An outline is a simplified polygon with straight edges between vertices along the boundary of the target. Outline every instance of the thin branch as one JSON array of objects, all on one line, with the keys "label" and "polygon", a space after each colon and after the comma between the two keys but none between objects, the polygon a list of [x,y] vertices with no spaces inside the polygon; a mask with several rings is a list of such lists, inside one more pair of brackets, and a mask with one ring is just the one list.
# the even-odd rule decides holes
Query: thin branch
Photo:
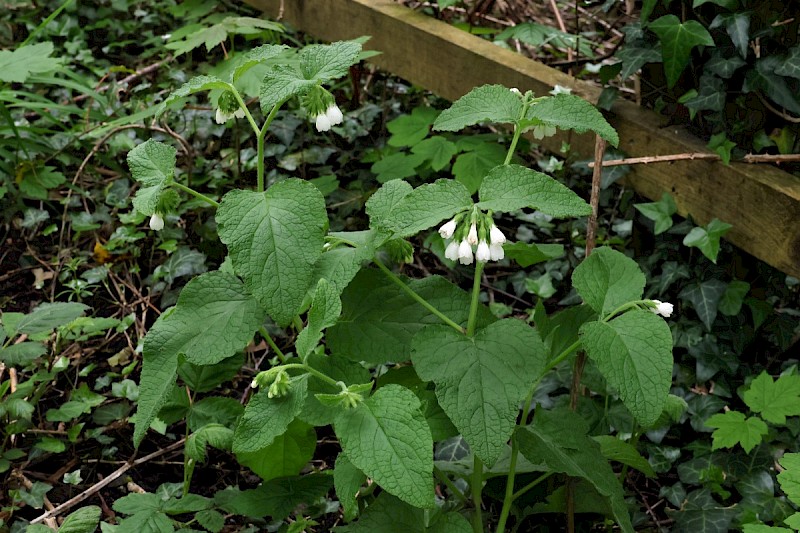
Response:
[{"label": "thin branch", "polygon": [[[670,162],[682,160],[722,160],[721,156],[715,153],[697,152],[687,153],[654,156],[649,156],[608,160],[602,162],[603,167],[638,164],[644,164]],[[764,163],[779,164],[785,162],[800,162],[800,154],[748,154],[736,162],[751,163],[749,164]],[[595,167],[595,162],[590,162],[588,165],[590,169]]]},{"label": "thin branch", "polygon": [[56,516],[80,503],[110,484],[124,474],[130,469],[165,454],[180,448],[185,444],[185,438],[157,451],[135,460],[130,460],[105,478],[69,500],[51,510],[48,511],[31,521],[30,524],[36,524],[48,519]]}]

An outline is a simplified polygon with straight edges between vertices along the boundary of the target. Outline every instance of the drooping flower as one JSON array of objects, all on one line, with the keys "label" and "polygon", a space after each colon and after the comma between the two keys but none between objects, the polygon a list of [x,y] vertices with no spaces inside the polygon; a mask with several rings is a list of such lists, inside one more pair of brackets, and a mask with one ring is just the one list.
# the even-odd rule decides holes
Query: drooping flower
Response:
[{"label": "drooping flower", "polygon": [[451,219],[451,220],[441,226],[438,231],[442,238],[447,239],[451,238],[455,231],[457,224],[455,219]]},{"label": "drooping flower", "polygon": [[466,240],[469,245],[474,245],[478,244],[478,235],[476,223],[473,222],[470,227]]},{"label": "drooping flower", "polygon": [[667,318],[670,317],[673,312],[674,308],[673,304],[667,302],[663,302],[658,300],[650,300],[655,306],[654,308],[650,308],[650,311],[654,313],[662,316]]},{"label": "drooping flower", "polygon": [[154,213],[151,217],[149,222],[149,226],[151,230],[158,231],[163,230],[165,223],[162,215],[158,213]]},{"label": "drooping flower", "polygon": [[341,111],[335,103],[328,107],[325,114],[330,122],[331,126],[334,126],[343,123],[343,115]]},{"label": "drooping flower", "polygon": [[515,87],[510,88],[510,90],[511,92],[517,94],[517,95],[521,95],[521,91],[517,88]]},{"label": "drooping flower", "polygon": [[458,259],[460,263],[464,265],[470,265],[473,261],[473,254],[471,246],[467,240],[463,240],[460,244],[458,248]]},{"label": "drooping flower", "polygon": [[489,245],[485,240],[481,240],[478,245],[475,256],[476,260],[482,262],[487,262],[490,258],[491,255]]},{"label": "drooping flower", "polygon": [[324,113],[316,116],[315,124],[317,131],[322,132],[329,131],[331,128],[331,122],[327,114]]},{"label": "drooping flower", "polygon": [[506,242],[506,237],[502,232],[496,225],[492,224],[489,234],[491,244],[501,244]]},{"label": "drooping flower", "polygon": [[494,261],[498,261],[504,259],[504,251],[502,243],[493,243],[489,247],[489,256],[490,260]]},{"label": "drooping flower", "polygon": [[445,257],[450,260],[455,261],[459,259],[459,244],[457,241],[453,241],[448,244],[445,250]]},{"label": "drooping flower", "polygon": [[234,94],[229,91],[227,91],[218,98],[218,105],[215,116],[215,120],[217,124],[224,124],[232,118],[244,118],[245,114],[244,110],[240,105]]}]

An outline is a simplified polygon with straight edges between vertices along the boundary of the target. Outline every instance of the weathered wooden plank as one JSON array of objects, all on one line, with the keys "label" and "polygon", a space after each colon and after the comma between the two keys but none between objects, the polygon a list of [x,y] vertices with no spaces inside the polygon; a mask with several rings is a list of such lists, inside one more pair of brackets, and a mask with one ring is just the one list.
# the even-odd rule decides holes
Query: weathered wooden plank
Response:
[{"label": "weathered wooden plank", "polygon": [[[389,0],[245,0],[274,18],[281,12],[286,22],[321,39],[332,41],[372,35],[366,47],[383,52],[370,60],[380,67],[451,100],[458,98],[474,87],[488,83],[498,83],[545,95],[555,84],[572,88],[573,92],[595,103],[599,94],[596,87],[431,18],[415,12]],[[646,197],[659,200],[663,192],[671,192],[682,216],[691,215],[697,223],[704,224],[716,217],[735,226],[727,236],[733,244],[787,273],[800,277],[800,180],[781,170],[767,165],[732,164],[728,166],[708,161],[678,161],[670,164],[638,165],[627,182]],[[608,119],[620,134],[620,148],[631,157],[705,151],[704,143],[679,128],[662,126],[663,118],[630,102],[618,101]],[[589,135],[552,138],[546,146],[558,150],[563,138],[580,154],[591,156],[594,141]]]}]

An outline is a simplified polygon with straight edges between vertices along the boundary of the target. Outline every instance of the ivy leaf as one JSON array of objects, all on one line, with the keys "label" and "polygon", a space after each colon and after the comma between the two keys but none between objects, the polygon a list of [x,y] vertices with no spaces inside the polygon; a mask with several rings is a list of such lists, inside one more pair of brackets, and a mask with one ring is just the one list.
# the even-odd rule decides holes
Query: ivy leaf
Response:
[{"label": "ivy leaf", "polygon": [[345,453],[340,453],[336,459],[334,471],[334,482],[335,490],[343,509],[343,514],[346,521],[352,521],[358,514],[358,507],[356,496],[358,492],[367,479],[366,475],[354,465],[350,461]]},{"label": "ivy leaf", "polygon": [[605,119],[595,106],[578,96],[570,94],[559,94],[552,97],[548,97],[532,105],[527,112],[526,119],[556,127],[562,130],[573,130],[579,133],[592,131],[612,145],[617,146],[619,142],[618,134]]},{"label": "ivy leaf", "polygon": [[630,521],[621,486],[610,466],[601,454],[599,445],[587,436],[588,428],[585,421],[575,413],[563,408],[550,411],[538,408],[532,425],[518,428],[514,437],[523,456],[535,465],[545,465],[547,471],[558,472],[587,480],[600,494],[608,498],[614,516],[622,531],[629,533],[634,531]]},{"label": "ivy leaf", "polygon": [[736,144],[728,139],[726,132],[721,132],[712,136],[707,144],[707,148],[717,153],[721,158],[723,163],[726,165],[730,164],[731,153]]},{"label": "ivy leaf", "polygon": [[725,507],[714,500],[709,489],[705,488],[690,492],[685,498],[679,511],[667,512],[669,516],[675,518],[675,531],[696,531],[706,533],[727,533],[730,529],[731,523],[740,511],[734,506]]},{"label": "ivy leaf", "polygon": [[181,292],[176,306],[173,310],[161,315],[145,337],[143,344],[143,364],[134,436],[134,444],[138,446],[156,415],[164,403],[175,381],[179,355],[185,355],[189,360],[202,364],[213,364],[229,357],[246,346],[252,339],[254,333],[263,322],[264,314],[257,302],[247,293],[241,281],[234,276],[220,271],[215,271],[198,276],[188,283]]},{"label": "ivy leaf", "polygon": [[724,57],[721,52],[715,50],[710,59],[704,64],[704,69],[722,78],[727,79],[731,78],[736,71],[741,67],[747,64],[746,61],[737,55],[730,57]]},{"label": "ivy leaf", "polygon": [[786,417],[800,415],[800,375],[781,375],[775,382],[767,372],[763,372],[751,382],[750,387],[743,397],[745,402],[751,410],[761,415],[765,420],[774,424],[782,425],[786,424]]},{"label": "ivy leaf", "polygon": [[36,44],[24,46],[12,51],[6,50],[0,51],[0,81],[12,83],[23,83],[33,74],[41,74],[57,69],[62,65],[64,58],[51,58],[54,48],[53,42],[43,42]]},{"label": "ivy leaf", "polygon": [[419,378],[436,383],[436,395],[442,408],[479,458],[490,467],[495,463],[505,448],[514,428],[520,402],[524,399],[531,382],[539,376],[545,365],[546,350],[537,332],[525,323],[515,319],[506,319],[495,322],[480,330],[472,337],[467,337],[446,326],[428,326],[417,333],[412,342],[412,360]]},{"label": "ivy leaf", "polygon": [[36,165],[26,171],[18,174],[17,181],[20,190],[23,194],[32,199],[47,200],[48,196],[48,191],[56,188],[67,181],[65,176],[54,167],[49,165],[43,166]]},{"label": "ivy leaf", "polygon": [[273,185],[264,193],[235,189],[224,196],[216,215],[220,238],[227,246],[234,269],[244,280],[245,284],[275,322],[282,326],[287,325],[299,310],[313,277],[314,265],[321,254],[327,218],[324,198],[313,184],[297,179],[287,179]]},{"label": "ivy leaf", "polygon": [[456,511],[444,512],[435,512],[432,517],[425,510],[413,507],[387,493],[381,493],[374,502],[369,505],[356,523],[347,526],[334,528],[334,533],[396,533],[400,531],[407,533],[469,533],[474,530],[465,517]]},{"label": "ivy leaf", "polygon": [[458,131],[466,127],[483,122],[504,123],[514,123],[519,120],[522,109],[522,102],[520,96],[512,92],[508,88],[501,85],[484,85],[473,89],[453,103],[450,108],[444,110],[434,122],[433,129],[439,131]]},{"label": "ivy leaf", "polygon": [[515,25],[504,30],[495,37],[495,42],[511,39],[516,39],[537,48],[547,44],[561,50],[570,49],[579,49],[580,56],[589,57],[594,57],[594,52],[591,45],[586,40],[546,25],[528,22],[524,22]]},{"label": "ivy leaf", "polygon": [[622,62],[622,68],[620,72],[621,79],[626,79],[640,70],[645,64],[661,62],[662,60],[660,45],[656,47],[650,46],[638,46],[625,44],[616,55]]},{"label": "ivy leaf", "polygon": [[715,263],[720,249],[720,238],[728,232],[733,226],[714,218],[706,227],[695,227],[684,238],[683,243],[685,246],[696,247],[710,260]]},{"label": "ivy leaf", "polygon": [[787,57],[781,61],[781,65],[775,69],[775,74],[782,76],[785,76],[800,79],[800,44],[790,48]]},{"label": "ivy leaf", "polygon": [[584,216],[591,213],[591,207],[569,188],[547,175],[518,165],[503,165],[494,168],[484,179],[479,192],[480,202],[476,205],[483,210],[492,210],[496,212],[509,212],[524,208],[538,209],[547,214],[558,218]]},{"label": "ivy leaf", "polygon": [[529,266],[564,256],[564,246],[559,244],[532,244],[518,242],[516,243],[506,243],[504,246],[505,257],[516,261],[521,267],[526,268]]},{"label": "ivy leaf", "polygon": [[662,56],[668,85],[671,89],[677,82],[681,74],[689,63],[692,49],[698,46],[715,46],[712,36],[708,32],[700,23],[694,20],[688,20],[683,24],[676,15],[665,15],[650,23],[648,27],[657,34],[662,45]]},{"label": "ivy leaf", "polygon": [[[690,90],[679,99],[679,103],[684,104],[690,111],[690,118],[693,119],[698,111],[721,111],[725,104],[726,93],[725,84],[722,80],[713,75],[705,74],[699,80],[700,92],[694,89]],[[724,151],[716,150],[723,158]],[[729,151],[726,157],[730,158]],[[709,143],[709,148],[714,149]]]},{"label": "ivy leaf", "polygon": [[423,157],[430,162],[431,169],[438,172],[447,166],[453,157],[457,152],[457,148],[454,143],[441,136],[434,136],[420,142],[412,147],[411,151],[415,154]]},{"label": "ivy leaf", "polygon": [[360,403],[355,408],[343,410],[335,420],[334,427],[343,449],[350,461],[389,493],[416,507],[429,508],[434,506],[433,475],[433,442],[429,428],[420,410],[420,401],[411,391],[398,385],[389,384],[379,389],[369,398]]},{"label": "ivy leaf", "polygon": [[299,53],[298,61],[287,65],[273,65],[268,69],[260,89],[259,98],[262,110],[268,112],[276,105],[293,96],[298,96],[303,94],[312,87],[345,76],[350,66],[358,61],[358,57],[361,51],[362,45],[356,41],[341,41],[326,45],[309,45],[303,48]]},{"label": "ivy leaf", "polygon": [[727,412],[713,415],[705,421],[705,425],[715,429],[712,435],[713,442],[712,450],[723,448],[731,448],[739,443],[747,454],[756,446],[761,443],[763,438],[768,432],[768,426],[758,417],[746,417],[743,413],[736,411]]},{"label": "ivy leaf", "polygon": [[473,202],[467,189],[460,183],[454,180],[440,179],[432,183],[422,185],[406,196],[395,206],[388,218],[388,224],[395,233],[395,237],[408,237],[433,226],[472,206]]},{"label": "ivy leaf", "polygon": [[736,316],[740,311],[745,297],[749,291],[750,287],[749,283],[735,280],[729,283],[718,305],[718,311],[727,316]]},{"label": "ivy leaf", "polygon": [[[216,90],[229,90],[233,87],[228,83],[213,76],[202,75],[194,77],[184,84],[178,89],[170,94],[160,105],[157,112],[157,116],[161,114],[174,102],[195,93]],[[146,141],[153,142],[157,144],[161,144],[154,141]]]},{"label": "ivy leaf", "polygon": [[769,56],[756,60],[754,69],[748,69],[742,89],[745,93],[756,91],[761,91],[763,95],[795,114],[800,114],[800,97],[798,97],[798,83],[792,78],[787,78],[777,74],[777,70],[783,65],[781,56]]},{"label": "ivy leaf", "polygon": [[319,279],[308,316],[308,323],[298,336],[295,346],[298,354],[304,360],[308,355],[318,344],[321,339],[323,330],[335,324],[342,310],[341,302],[336,287],[324,279]]},{"label": "ivy leaf", "polygon": [[297,419],[290,423],[286,431],[274,439],[271,444],[259,450],[252,452],[242,452],[235,454],[238,462],[250,469],[265,481],[286,476],[295,476],[305,467],[312,458],[316,447],[317,436],[313,427]]},{"label": "ivy leaf", "polygon": [[[360,272],[342,295],[343,312],[338,322],[327,330],[326,337],[328,347],[332,353],[357,361],[363,361],[377,365],[388,361],[399,362],[408,360],[411,352],[411,342],[414,335],[426,325],[441,324],[441,320],[410,297],[400,288],[388,281],[383,273],[373,269]],[[470,295],[438,275],[411,281],[407,285],[415,292],[457,323],[465,325],[468,318]],[[478,317],[479,324],[487,324],[495,320],[486,308],[481,305]]]},{"label": "ivy leaf", "polygon": [[387,129],[392,135],[387,142],[391,146],[400,147],[413,146],[419,143],[428,136],[431,126],[434,122],[439,114],[438,110],[428,107],[415,107],[410,114],[402,115],[395,119],[387,123]]},{"label": "ivy leaf", "polygon": [[386,183],[390,181],[403,179],[417,174],[415,169],[424,162],[424,156],[417,154],[396,153],[382,158],[373,164],[370,169],[376,176],[378,183]]},{"label": "ivy leaf", "polygon": [[469,190],[471,195],[478,191],[484,178],[490,170],[503,163],[506,155],[506,148],[495,142],[481,142],[474,145],[470,145],[468,150],[458,156],[452,168],[453,176]]},{"label": "ivy leaf", "polygon": [[738,0],[693,0],[693,9],[695,9],[706,3],[711,3],[719,6],[729,10],[734,9],[738,6]]},{"label": "ivy leaf", "polygon": [[658,202],[635,204],[634,207],[647,218],[655,222],[654,234],[658,235],[668,230],[673,224],[672,216],[677,212],[677,207],[671,195],[667,193],[663,193],[662,198]]},{"label": "ivy leaf", "polygon": [[727,32],[732,42],[742,58],[746,58],[748,52],[750,21],[750,14],[746,12],[740,12],[736,13],[718,14],[708,28],[713,29],[724,25]]},{"label": "ivy leaf", "polygon": [[301,411],[306,398],[308,386],[308,373],[303,375],[291,378],[289,390],[284,396],[269,398],[267,388],[262,388],[248,403],[234,433],[232,448],[235,454],[255,452],[272,444],[275,438],[285,433],[289,425]]},{"label": "ivy leaf", "polygon": [[695,310],[708,331],[711,331],[711,326],[716,318],[718,310],[719,303],[726,289],[726,284],[720,280],[714,279],[694,284],[685,287],[678,296],[691,302]]},{"label": "ivy leaf", "polygon": [[620,252],[607,247],[602,247],[597,249],[574,270],[572,277],[572,284],[585,302],[601,316],[605,316],[627,302],[641,299],[646,280],[637,263]]},{"label": "ivy leaf", "polygon": [[582,345],[611,387],[618,391],[624,404],[642,426],[649,427],[654,424],[663,411],[672,377],[672,337],[669,327],[660,317],[648,311],[634,309],[608,322],[589,322],[580,327]]}]

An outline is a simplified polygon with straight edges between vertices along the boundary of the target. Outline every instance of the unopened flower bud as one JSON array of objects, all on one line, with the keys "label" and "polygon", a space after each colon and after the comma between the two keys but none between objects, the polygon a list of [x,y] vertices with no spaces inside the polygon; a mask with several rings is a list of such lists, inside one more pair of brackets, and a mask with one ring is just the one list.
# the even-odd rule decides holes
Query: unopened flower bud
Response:
[{"label": "unopened flower bud", "polygon": [[478,238],[477,227],[475,223],[472,223],[469,230],[466,240],[470,245],[474,245],[478,244]]},{"label": "unopened flower bud", "polygon": [[452,237],[455,231],[457,225],[455,219],[451,219],[451,220],[441,226],[438,231],[442,238],[448,239]]}]

